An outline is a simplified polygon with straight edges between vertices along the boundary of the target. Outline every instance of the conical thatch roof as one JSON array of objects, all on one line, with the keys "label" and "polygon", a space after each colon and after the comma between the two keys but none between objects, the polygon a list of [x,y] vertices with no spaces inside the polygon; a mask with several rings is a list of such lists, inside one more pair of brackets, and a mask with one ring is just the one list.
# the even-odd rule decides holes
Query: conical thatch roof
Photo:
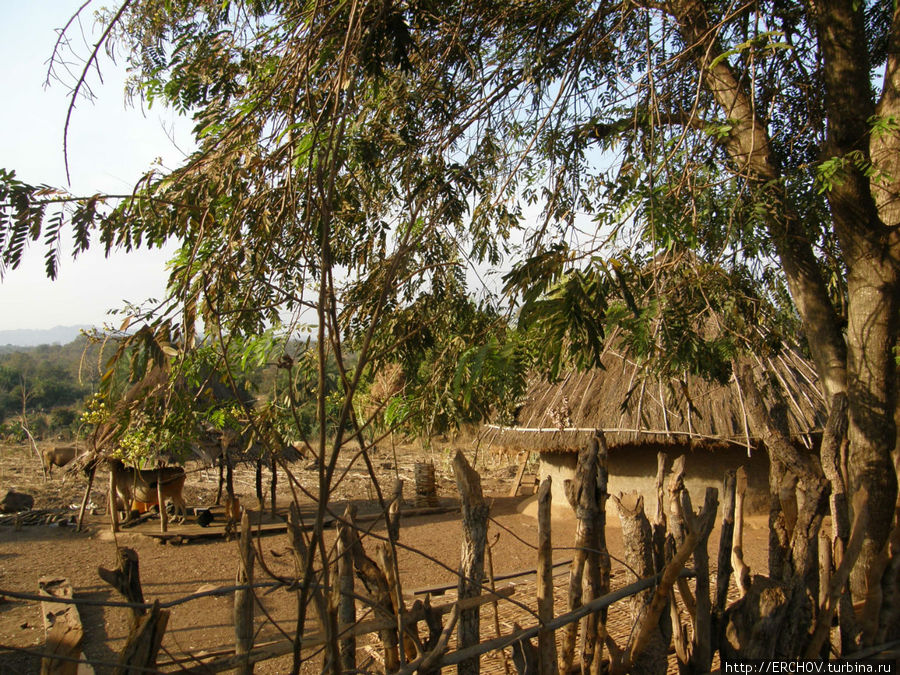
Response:
[{"label": "conical thatch roof", "polygon": [[[751,448],[756,446],[744,406],[745,397],[735,377],[726,384],[715,383],[687,374],[680,378],[665,381],[645,376],[638,364],[615,350],[608,350],[601,359],[605,368],[571,373],[553,384],[535,377],[528,388],[527,401],[517,414],[517,427],[490,426],[486,440],[494,444],[522,449],[574,452],[586,444],[595,429],[603,429],[610,447],[652,444],[713,447],[734,444]],[[825,423],[825,406],[812,366],[797,354],[786,350],[780,355],[765,359],[751,357],[742,363],[750,363],[769,406],[776,409],[780,397],[790,436],[798,442],[811,446]]]}]

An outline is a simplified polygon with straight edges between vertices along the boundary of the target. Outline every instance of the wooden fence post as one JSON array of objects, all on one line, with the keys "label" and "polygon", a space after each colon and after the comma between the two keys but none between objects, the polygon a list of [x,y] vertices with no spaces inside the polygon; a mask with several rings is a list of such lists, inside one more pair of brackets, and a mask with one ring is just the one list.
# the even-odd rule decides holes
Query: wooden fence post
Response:
[{"label": "wooden fence post", "polygon": [[742,465],[736,472],[735,497],[735,518],[731,556],[732,567],[735,575],[735,581],[742,598],[747,595],[750,585],[750,568],[745,562],[743,556],[743,533],[744,503],[747,486],[746,471]]},{"label": "wooden fence post", "polygon": [[[352,540],[349,523],[353,520],[352,509],[348,506],[345,512],[344,521],[339,523],[338,528],[337,552],[338,558],[338,583],[339,595],[337,603],[339,625],[343,628],[356,624],[356,607],[354,593],[354,579],[352,553]],[[341,669],[344,673],[356,671],[356,638],[351,634],[340,640],[339,646]]]},{"label": "wooden fence post", "polygon": [[[98,573],[101,578],[111,585],[131,603],[143,604],[144,600],[139,575],[139,562],[137,553],[132,548],[118,547],[116,551],[117,555],[117,566],[115,570],[109,570],[102,567],[98,567]],[[130,625],[130,631],[135,630],[141,618],[146,612],[143,608],[135,607],[131,609],[132,615]]]},{"label": "wooden fence post", "polygon": [[160,516],[160,528],[162,533],[166,533],[168,529],[168,516],[163,494],[163,476],[162,467],[159,467],[157,471],[157,500]]},{"label": "wooden fence post", "polygon": [[277,469],[278,465],[277,454],[273,452],[270,465],[271,474],[270,489],[270,512],[272,517],[275,518],[277,514],[277,498],[276,494],[277,486]]},{"label": "wooden fence post", "polygon": [[[250,675],[253,671],[253,664],[249,662],[249,654],[252,648],[253,632],[254,597],[252,587],[235,591],[234,606],[234,615],[236,646],[235,651],[236,656],[245,657],[243,661],[234,671],[239,675]],[[254,553],[248,511],[245,509],[241,520],[240,551],[240,559],[236,579],[236,585],[252,585],[254,576]]]},{"label": "wooden fence post", "polygon": [[90,499],[90,494],[96,472],[97,461],[92,461],[88,472],[87,483],[80,507],[77,526],[77,530],[80,532],[83,528],[83,522],[88,503]]},{"label": "wooden fence post", "polygon": [[130,636],[120,656],[118,668],[114,671],[114,675],[131,675],[129,673],[156,672],[156,661],[170,613],[166,610],[161,610],[158,600],[153,605],[150,612],[142,617]]},{"label": "wooden fence post", "polygon": [[[484,554],[485,550],[489,507],[484,500],[479,475],[469,464],[461,452],[457,452],[453,462],[453,466],[461,502],[463,536],[458,592],[459,600],[480,595],[484,573]],[[480,614],[479,607],[460,612],[458,623],[458,638],[459,650],[479,643]],[[476,656],[459,663],[457,667],[458,675],[478,675],[480,668],[480,657]]]},{"label": "wooden fence post", "polygon": [[[566,497],[577,515],[575,551],[569,578],[568,611],[574,611],[585,603],[604,595],[609,585],[609,561],[605,543],[605,504],[607,493],[606,442],[601,430],[597,430],[587,447],[579,452],[574,481],[565,481]],[[595,658],[599,659],[598,635],[605,632],[605,611],[590,614],[585,620],[585,633],[581,655],[582,669],[585,673],[589,671]],[[560,658],[559,671],[567,673],[573,664],[578,632],[578,623],[572,623],[566,626]],[[587,570],[587,584],[583,582]]]},{"label": "wooden fence post", "polygon": [[[114,675],[135,672],[155,671],[157,657],[169,617],[169,611],[160,609],[159,603],[155,602],[149,615],[143,607],[132,607],[129,635],[125,646],[120,655],[118,667],[114,670]],[[125,597],[128,602],[143,605],[144,599],[139,576],[139,563],[137,554],[132,548],[118,547],[117,552],[118,563],[116,570],[108,570],[102,567],[98,568],[98,573],[103,580],[110,584]]]},{"label": "wooden fence post", "polygon": [[[109,511],[111,518],[111,526],[113,532],[118,532],[119,528],[118,511],[116,505],[116,498],[117,494],[116,489],[116,482],[115,473],[110,466],[109,487]],[[125,509],[130,509],[130,505],[126,504]]]},{"label": "wooden fence post", "polygon": [[716,593],[713,614],[714,619],[713,632],[713,648],[719,644],[722,631],[724,627],[723,619],[726,606],[729,583],[733,570],[731,564],[733,537],[735,525],[736,489],[736,470],[726,470],[723,481],[723,515],[717,559]]},{"label": "wooden fence post", "polygon": [[41,577],[38,582],[40,595],[47,595],[47,600],[41,603],[46,639],[46,655],[41,662],[41,674],[75,675],[79,670],[79,662],[54,659],[53,656],[62,656],[80,660],[82,653],[83,630],[77,605],[53,602],[53,598],[63,598],[72,599],[74,590],[68,579],[48,577]]},{"label": "wooden fence post", "polygon": [[[654,570],[653,540],[652,529],[644,510],[643,497],[637,493],[628,493],[613,499],[617,506],[622,530],[625,558],[630,575],[634,575],[636,580],[653,576]],[[633,641],[627,645],[626,652],[632,651],[631,665],[640,673],[665,673],[667,648],[659,626],[659,616],[648,618],[650,604],[654,597],[653,589],[648,589],[632,596],[630,612],[634,626],[630,639],[635,641],[638,631],[644,634],[643,644],[639,650],[633,649]]]},{"label": "wooden fence post", "polygon": [[[537,592],[538,620],[543,627],[554,618],[553,573],[551,527],[551,512],[552,502],[551,483],[552,479],[548,475],[541,484],[538,491],[538,547]],[[542,629],[538,634],[539,668],[540,675],[554,675],[558,672],[556,660],[557,654],[554,630]]]}]

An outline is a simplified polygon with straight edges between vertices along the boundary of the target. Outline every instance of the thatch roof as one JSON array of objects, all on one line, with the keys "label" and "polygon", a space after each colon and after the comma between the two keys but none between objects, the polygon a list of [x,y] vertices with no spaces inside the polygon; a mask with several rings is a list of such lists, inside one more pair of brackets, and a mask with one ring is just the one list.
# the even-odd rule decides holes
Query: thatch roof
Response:
[{"label": "thatch roof", "polygon": [[[584,446],[597,428],[603,429],[610,447],[644,445],[702,446],[712,450],[717,446],[735,444],[749,449],[758,445],[752,435],[744,404],[745,397],[735,377],[726,384],[711,382],[686,373],[680,378],[665,381],[645,376],[638,364],[614,350],[608,350],[601,359],[605,368],[570,374],[554,384],[536,377],[529,384],[527,400],[518,413],[516,427],[489,426],[486,438],[490,443],[520,449],[573,452]],[[787,351],[767,359],[752,357],[748,360],[769,406],[775,408],[780,397],[790,436],[798,442],[811,447],[825,423],[825,405],[813,367],[796,353]]]}]

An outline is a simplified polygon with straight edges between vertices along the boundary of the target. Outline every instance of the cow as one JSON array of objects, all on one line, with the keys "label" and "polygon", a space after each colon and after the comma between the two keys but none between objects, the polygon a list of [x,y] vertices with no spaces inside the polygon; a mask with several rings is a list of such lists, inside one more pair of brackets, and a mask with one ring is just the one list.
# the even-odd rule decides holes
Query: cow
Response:
[{"label": "cow", "polygon": [[57,446],[43,452],[44,465],[48,470],[48,474],[52,476],[52,468],[54,465],[61,468],[73,460],[77,455],[77,449],[73,446]]},{"label": "cow", "polygon": [[[184,469],[180,467],[165,467],[158,469],[137,470],[131,467],[127,467],[119,460],[112,458],[109,462],[110,471],[115,475],[116,492],[125,505],[130,505],[135,501],[153,504],[158,504],[157,484],[161,481],[161,489],[163,500],[170,499],[175,507],[175,518],[183,521],[187,511],[186,506],[182,493],[186,477]],[[129,511],[128,520],[132,516]],[[164,509],[164,504],[159,506]]]}]

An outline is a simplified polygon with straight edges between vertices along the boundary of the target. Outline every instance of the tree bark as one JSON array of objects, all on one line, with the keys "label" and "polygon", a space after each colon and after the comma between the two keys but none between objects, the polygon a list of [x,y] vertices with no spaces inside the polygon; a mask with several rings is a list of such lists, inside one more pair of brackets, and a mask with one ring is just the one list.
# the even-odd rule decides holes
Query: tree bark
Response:
[{"label": "tree bark", "polygon": [[[854,600],[862,600],[874,586],[879,556],[889,536],[897,495],[897,476],[890,457],[896,443],[895,415],[897,402],[895,348],[897,340],[900,305],[900,234],[896,227],[898,211],[890,193],[896,192],[900,175],[891,173],[887,190],[880,192],[881,212],[873,194],[872,180],[868,174],[872,142],[884,169],[898,166],[895,156],[884,162],[898,146],[895,132],[871,139],[869,121],[875,111],[870,87],[868,49],[863,6],[849,0],[819,0],[815,14],[818,42],[822,57],[828,127],[825,159],[842,160],[844,170],[842,176],[827,193],[835,229],[847,268],[848,313],[847,334],[847,362],[849,395],[850,491],[868,490],[869,514],[860,557],[850,576]],[[877,112],[884,117],[900,113],[896,52],[888,57],[884,91]],[[898,46],[898,14],[895,9],[889,44]]]}]

